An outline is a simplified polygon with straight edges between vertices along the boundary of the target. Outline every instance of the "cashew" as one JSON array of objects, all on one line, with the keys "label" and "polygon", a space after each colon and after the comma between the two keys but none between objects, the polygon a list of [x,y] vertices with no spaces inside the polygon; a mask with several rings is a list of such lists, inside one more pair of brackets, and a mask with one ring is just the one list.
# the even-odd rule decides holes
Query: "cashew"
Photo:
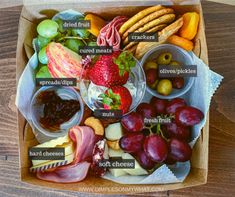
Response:
[{"label": "cashew", "polygon": [[119,141],[120,140],[112,141],[107,140],[107,143],[109,147],[115,150],[120,150]]},{"label": "cashew", "polygon": [[96,135],[104,135],[104,128],[100,120],[93,117],[89,117],[85,120],[84,124],[87,126],[91,127],[94,131]]}]

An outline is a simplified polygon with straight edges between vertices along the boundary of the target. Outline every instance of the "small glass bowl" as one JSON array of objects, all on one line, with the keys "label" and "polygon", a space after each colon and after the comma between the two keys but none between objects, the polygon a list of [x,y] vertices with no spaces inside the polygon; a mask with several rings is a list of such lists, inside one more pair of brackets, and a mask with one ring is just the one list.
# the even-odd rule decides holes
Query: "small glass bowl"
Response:
[{"label": "small glass bowl", "polygon": [[[174,45],[168,44],[163,44],[161,45],[156,47],[146,53],[143,57],[141,61],[141,66],[143,67],[145,63],[145,62],[156,59],[159,55],[166,52],[170,52],[172,55],[172,59],[175,61],[182,63],[182,65],[188,66],[193,65],[193,61],[191,57],[188,52],[181,48]],[[147,86],[147,88],[146,88],[149,93],[154,96],[163,99],[171,99],[182,96],[183,94],[187,93],[194,83],[195,77],[184,77],[184,82],[185,80],[184,87],[181,89],[173,89],[173,90],[170,95],[166,96],[160,94],[155,90],[154,90]]]},{"label": "small glass bowl", "polygon": [[[136,63],[135,67],[131,68],[131,69],[127,83],[123,86],[127,88],[132,96],[132,104],[128,112],[122,115],[124,116],[132,112],[139,105],[143,98],[146,90],[146,80],[144,72],[142,66],[141,66],[139,61],[134,57]],[[102,86],[100,86],[96,85],[89,80],[82,79],[80,82],[80,92],[82,97],[84,101],[91,110],[93,111],[97,109],[104,109],[104,107],[102,101],[99,97],[99,95],[103,94],[109,88]]]},{"label": "small glass bowl", "polygon": [[[55,86],[44,86],[37,90],[32,99],[30,106],[30,112],[34,131],[36,135],[40,135],[42,139],[43,138],[53,139],[56,138],[66,135],[68,131],[72,126],[79,125],[83,117],[84,109],[84,105],[82,99],[80,95],[75,89],[71,87]],[[43,115],[43,111],[44,107],[43,105],[37,103],[37,98],[40,93],[44,91],[52,91],[52,90],[56,92],[58,96],[59,96],[63,99],[67,100],[71,99],[78,100],[80,104],[80,110],[68,121],[60,125],[60,129],[56,131],[53,131],[53,132],[42,127],[39,121],[41,116]]]}]

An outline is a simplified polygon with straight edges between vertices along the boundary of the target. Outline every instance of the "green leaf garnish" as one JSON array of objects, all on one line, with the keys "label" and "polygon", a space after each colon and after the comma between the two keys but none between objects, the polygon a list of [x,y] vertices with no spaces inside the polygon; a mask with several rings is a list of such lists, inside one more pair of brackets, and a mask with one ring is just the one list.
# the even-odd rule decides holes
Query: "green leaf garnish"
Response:
[{"label": "green leaf garnish", "polygon": [[121,104],[121,100],[120,95],[113,93],[114,92],[110,89],[108,89],[106,94],[102,94],[99,96],[103,99],[102,102],[104,104],[110,106],[110,109],[119,109],[119,108]]},{"label": "green leaf garnish", "polygon": [[114,63],[118,65],[119,71],[119,75],[122,76],[126,73],[124,72],[130,72],[131,68],[135,67],[136,63],[136,61],[133,56],[129,51],[124,51],[117,57],[119,58],[114,59]]}]

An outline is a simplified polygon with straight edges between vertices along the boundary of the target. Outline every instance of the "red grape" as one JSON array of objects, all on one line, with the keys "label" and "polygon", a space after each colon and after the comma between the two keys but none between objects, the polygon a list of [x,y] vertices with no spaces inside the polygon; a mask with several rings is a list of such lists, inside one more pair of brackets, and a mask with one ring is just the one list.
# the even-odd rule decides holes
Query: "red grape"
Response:
[{"label": "red grape", "polygon": [[173,159],[169,153],[167,157],[167,158],[164,162],[165,164],[172,165],[176,163],[176,160]]},{"label": "red grape", "polygon": [[173,78],[172,81],[173,88],[179,89],[183,88],[184,84],[184,78],[180,77],[175,77],[177,78]]},{"label": "red grape", "polygon": [[146,136],[144,143],[144,150],[147,155],[155,162],[162,162],[167,158],[168,148],[166,141],[161,137],[157,135],[151,135],[147,137]]},{"label": "red grape", "polygon": [[128,153],[134,153],[141,150],[142,149],[142,145],[144,140],[144,135],[141,133],[132,133],[128,134],[124,135],[126,136],[121,137],[119,141],[119,146],[120,144],[121,149]]},{"label": "red grape", "polygon": [[150,102],[150,105],[153,106],[153,107],[155,110],[157,114],[165,114],[166,112],[166,108],[168,101],[166,100],[161,99],[154,97],[153,96]]},{"label": "red grape", "polygon": [[164,133],[164,136],[168,138],[176,138],[181,140],[185,140],[187,143],[190,139],[190,135],[191,135],[190,129],[191,128],[180,125],[178,125],[174,122],[168,124],[162,125],[162,129]]},{"label": "red grape", "polygon": [[142,115],[143,118],[152,118],[156,116],[156,113],[154,109],[150,104],[146,103],[142,103],[137,107],[136,112]]},{"label": "red grape", "polygon": [[133,112],[128,115],[123,117],[121,121],[122,126],[128,131],[133,132],[138,132],[142,130],[144,126],[144,121],[141,115],[135,112]]},{"label": "red grape", "polygon": [[175,114],[177,108],[182,107],[187,105],[185,100],[181,98],[176,98],[172,100],[168,103],[168,104],[166,108],[166,112],[169,114]]},{"label": "red grape", "polygon": [[138,152],[136,156],[137,156],[137,160],[138,160],[140,165],[145,169],[149,170],[153,168],[155,166],[155,162],[152,161],[144,151],[139,151],[141,152]]},{"label": "red grape", "polygon": [[176,110],[175,117],[176,124],[187,126],[193,126],[197,124],[204,118],[204,114],[198,109],[190,106],[184,106],[186,107],[181,107]]},{"label": "red grape", "polygon": [[181,141],[177,139],[174,138],[170,140],[169,145],[169,153],[171,158],[175,160],[180,162],[184,162],[190,160],[192,154],[192,150],[188,143],[187,143],[183,141]]}]

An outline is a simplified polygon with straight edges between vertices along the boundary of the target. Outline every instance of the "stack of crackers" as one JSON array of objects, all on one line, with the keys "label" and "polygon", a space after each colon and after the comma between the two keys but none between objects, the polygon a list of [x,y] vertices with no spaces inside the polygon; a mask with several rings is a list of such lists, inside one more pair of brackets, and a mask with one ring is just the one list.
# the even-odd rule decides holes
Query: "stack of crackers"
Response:
[{"label": "stack of crackers", "polygon": [[[182,17],[175,21],[176,17],[173,9],[169,8],[159,5],[147,8],[139,12],[122,25],[119,31],[119,33],[122,39],[122,43],[124,47],[124,50],[129,50],[134,54],[136,58],[140,58],[149,50],[153,47],[163,43],[167,40],[167,38],[174,34],[182,27],[183,23],[183,19]],[[128,34],[133,32],[147,32],[152,33],[156,32],[158,35],[158,42],[129,42],[128,38]]]}]

